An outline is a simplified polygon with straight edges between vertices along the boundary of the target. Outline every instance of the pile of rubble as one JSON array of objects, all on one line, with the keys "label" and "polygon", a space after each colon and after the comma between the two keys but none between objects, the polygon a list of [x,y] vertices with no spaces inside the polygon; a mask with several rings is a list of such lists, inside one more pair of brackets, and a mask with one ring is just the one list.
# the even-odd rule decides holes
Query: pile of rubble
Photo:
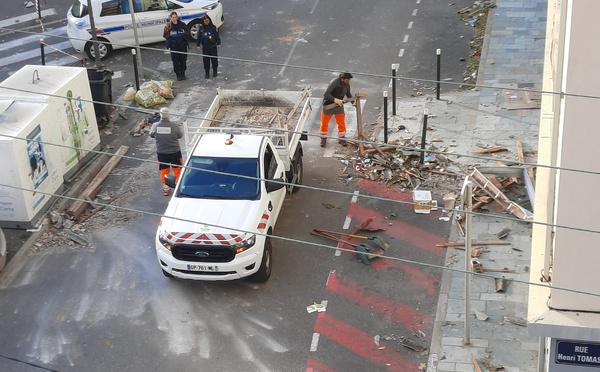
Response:
[{"label": "pile of rubble", "polygon": [[446,147],[438,148],[432,145],[426,150],[436,153],[426,152],[422,164],[420,160],[420,152],[413,150],[405,150],[405,148],[419,148],[419,143],[410,139],[403,139],[386,146],[367,145],[361,146],[350,156],[340,161],[344,166],[339,177],[348,182],[356,178],[361,178],[382,183],[389,187],[394,186],[403,191],[424,188],[446,191],[455,190],[458,186],[457,178],[463,176],[463,172],[459,164],[442,154],[447,151]]}]

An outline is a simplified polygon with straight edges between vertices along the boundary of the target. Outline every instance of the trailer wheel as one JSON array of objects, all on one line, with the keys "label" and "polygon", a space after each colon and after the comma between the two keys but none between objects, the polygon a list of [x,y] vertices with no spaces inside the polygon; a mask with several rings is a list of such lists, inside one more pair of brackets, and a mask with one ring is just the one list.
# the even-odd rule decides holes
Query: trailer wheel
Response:
[{"label": "trailer wheel", "polygon": [[[294,185],[302,185],[303,177],[303,162],[302,155],[298,155],[295,160],[293,165],[294,169],[294,173],[296,176],[296,180],[294,183]],[[292,194],[296,192],[301,188],[294,186],[293,185],[292,190]]]},{"label": "trailer wheel", "polygon": [[256,273],[251,276],[251,280],[258,282],[266,282],[270,277],[272,269],[272,246],[271,241],[268,236],[265,241],[265,245],[263,255],[259,269]]}]

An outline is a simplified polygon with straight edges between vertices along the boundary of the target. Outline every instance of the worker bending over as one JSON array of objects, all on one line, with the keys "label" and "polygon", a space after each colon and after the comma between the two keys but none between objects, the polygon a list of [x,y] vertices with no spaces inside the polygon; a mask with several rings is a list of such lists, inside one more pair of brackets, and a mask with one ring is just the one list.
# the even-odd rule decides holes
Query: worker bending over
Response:
[{"label": "worker bending over", "polygon": [[320,143],[321,147],[325,147],[327,142],[328,126],[332,116],[334,116],[338,127],[339,139],[339,143],[343,146],[347,146],[347,143],[345,139],[346,129],[345,122],[344,103],[351,99],[352,95],[350,89],[350,81],[353,77],[351,73],[345,72],[331,82],[324,94],[323,101],[323,109],[321,115],[321,121],[320,132],[322,137]]}]

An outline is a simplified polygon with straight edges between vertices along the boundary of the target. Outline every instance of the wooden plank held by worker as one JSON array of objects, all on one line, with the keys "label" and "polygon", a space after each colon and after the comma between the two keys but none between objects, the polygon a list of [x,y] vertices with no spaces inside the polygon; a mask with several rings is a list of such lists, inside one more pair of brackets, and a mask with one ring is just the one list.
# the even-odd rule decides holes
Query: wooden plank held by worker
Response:
[{"label": "wooden plank held by worker", "polygon": [[75,201],[66,211],[69,215],[76,219],[84,212],[88,202],[84,200],[94,200],[103,183],[118,164],[123,156],[128,152],[129,146],[121,146],[112,156],[96,176],[78,197],[79,200]]}]

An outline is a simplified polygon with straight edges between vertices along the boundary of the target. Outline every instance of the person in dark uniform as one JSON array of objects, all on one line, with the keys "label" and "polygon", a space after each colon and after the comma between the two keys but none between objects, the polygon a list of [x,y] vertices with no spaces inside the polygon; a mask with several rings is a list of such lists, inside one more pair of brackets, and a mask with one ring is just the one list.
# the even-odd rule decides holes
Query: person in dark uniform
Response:
[{"label": "person in dark uniform", "polygon": [[172,12],[170,15],[170,22],[164,27],[163,36],[167,41],[167,48],[171,50],[171,57],[173,65],[173,68],[178,80],[185,80],[186,78],[185,74],[186,68],[187,54],[173,52],[187,52],[188,48],[188,44],[187,40],[188,32],[186,24],[180,20],[176,12]]},{"label": "person in dark uniform", "polygon": [[[344,98],[353,98],[350,89],[350,79],[354,78],[349,72],[344,72],[330,83],[324,94],[323,101],[323,109],[321,113],[321,123],[320,128],[321,140],[320,147],[325,147],[327,142],[328,126],[332,116],[334,116],[338,127],[339,139],[339,143],[343,146],[347,146],[347,142],[344,138],[346,133],[344,105]],[[334,106],[328,109],[327,106]]]},{"label": "person in dark uniform", "polygon": [[201,27],[199,28],[197,41],[197,45],[202,47],[204,69],[205,71],[205,78],[210,78],[210,68],[212,63],[213,77],[217,76],[218,61],[217,54],[217,46],[221,45],[221,42],[217,28],[212,22],[211,18],[206,14],[202,19]]}]

